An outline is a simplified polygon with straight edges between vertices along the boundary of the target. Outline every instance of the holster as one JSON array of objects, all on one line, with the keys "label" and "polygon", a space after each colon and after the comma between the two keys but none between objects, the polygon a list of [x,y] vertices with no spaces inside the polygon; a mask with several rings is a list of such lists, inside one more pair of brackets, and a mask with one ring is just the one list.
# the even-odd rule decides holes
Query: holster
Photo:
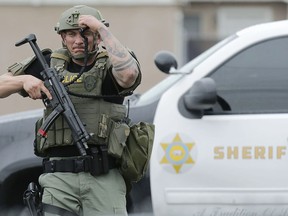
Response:
[{"label": "holster", "polygon": [[24,204],[28,207],[29,212],[31,216],[43,216],[41,204],[41,196],[37,186],[34,182],[31,182],[28,186],[27,190],[24,192],[23,197]]},{"label": "holster", "polygon": [[99,175],[108,173],[109,169],[108,152],[107,146],[106,146],[102,145],[104,146],[94,147],[90,148],[90,153],[92,157],[90,173],[94,176],[98,176]]},{"label": "holster", "polygon": [[62,208],[48,204],[42,203],[41,198],[41,193],[37,186],[34,182],[30,182],[28,186],[27,190],[24,192],[23,197],[24,204],[28,207],[29,212],[31,216],[44,216],[44,213],[47,212],[63,216],[80,216],[63,208]]}]

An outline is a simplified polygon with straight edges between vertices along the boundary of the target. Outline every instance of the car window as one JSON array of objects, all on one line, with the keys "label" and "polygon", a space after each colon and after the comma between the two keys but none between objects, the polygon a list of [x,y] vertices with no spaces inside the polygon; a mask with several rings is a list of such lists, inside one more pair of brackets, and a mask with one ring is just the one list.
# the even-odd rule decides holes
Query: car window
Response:
[{"label": "car window", "polygon": [[230,105],[232,113],[271,113],[288,112],[288,37],[282,37],[264,41],[248,48],[239,53],[226,62],[211,74],[211,78],[215,79],[218,94]]},{"label": "car window", "polygon": [[[193,70],[195,67],[214,53],[219,49],[232,41],[238,37],[235,33],[219,42],[209,49],[204,52],[203,53],[192,60],[179,69],[175,70],[172,74],[150,89],[140,96],[140,95],[135,96],[134,99],[132,97],[132,105],[134,104],[138,106],[142,106],[156,101],[160,98],[162,94],[172,86],[179,80],[185,76],[185,74],[193,72]],[[126,105],[127,101],[127,100],[123,101]]]}]

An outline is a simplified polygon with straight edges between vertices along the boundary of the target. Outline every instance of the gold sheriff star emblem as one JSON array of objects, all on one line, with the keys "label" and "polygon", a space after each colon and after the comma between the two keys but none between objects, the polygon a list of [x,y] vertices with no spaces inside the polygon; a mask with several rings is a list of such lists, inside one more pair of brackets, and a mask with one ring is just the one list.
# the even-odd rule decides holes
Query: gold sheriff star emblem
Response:
[{"label": "gold sheriff star emblem", "polygon": [[184,164],[194,164],[195,162],[192,158],[190,154],[190,153],[192,149],[195,145],[196,144],[192,142],[190,143],[184,143],[181,138],[179,134],[176,134],[176,135],[171,143],[160,143],[161,146],[165,153],[163,157],[160,162],[160,164],[171,164],[175,171],[178,173],[180,172],[181,168]]}]

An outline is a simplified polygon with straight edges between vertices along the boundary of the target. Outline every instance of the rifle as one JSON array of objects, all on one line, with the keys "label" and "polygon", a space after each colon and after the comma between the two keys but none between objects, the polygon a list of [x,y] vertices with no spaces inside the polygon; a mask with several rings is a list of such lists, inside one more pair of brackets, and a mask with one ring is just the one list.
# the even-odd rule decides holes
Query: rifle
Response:
[{"label": "rifle", "polygon": [[90,137],[78,115],[64,85],[62,83],[63,77],[60,77],[54,68],[50,68],[47,63],[43,55],[36,42],[36,37],[34,34],[30,34],[22,40],[16,43],[15,46],[20,46],[28,42],[32,48],[36,56],[43,68],[41,75],[43,78],[45,87],[49,90],[51,95],[52,95],[52,99],[50,101],[47,97],[43,99],[44,107],[51,107],[53,111],[51,113],[43,123],[39,130],[37,134],[42,137],[46,139],[48,130],[54,121],[62,114],[68,124],[72,132],[72,136],[74,143],[77,147],[81,156],[86,156],[87,154],[86,150],[88,149],[87,141]]}]

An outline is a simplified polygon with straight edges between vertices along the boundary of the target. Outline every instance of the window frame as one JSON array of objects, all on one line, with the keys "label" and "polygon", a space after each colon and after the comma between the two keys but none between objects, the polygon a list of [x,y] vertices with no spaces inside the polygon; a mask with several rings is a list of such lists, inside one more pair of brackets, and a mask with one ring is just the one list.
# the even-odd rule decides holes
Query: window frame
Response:
[{"label": "window frame", "polygon": [[[227,99],[227,93],[231,93],[233,91],[230,89],[226,89],[226,96],[223,88],[221,91],[221,86],[219,83],[220,78],[216,79],[214,75],[227,65],[233,61],[244,53],[250,50],[258,47],[258,49],[261,44],[265,44],[267,47],[267,43],[272,42],[278,41],[276,40],[282,39],[287,40],[288,45],[288,36],[282,36],[280,37],[276,37],[268,39],[252,45],[242,50],[224,62],[218,67],[211,72],[208,76],[215,80],[217,87],[218,94],[228,102],[232,108],[229,110],[223,110],[219,109],[219,103],[211,110],[204,112],[207,114],[253,114],[276,113],[288,113],[288,62],[287,65],[283,70],[287,69],[287,87],[285,92],[285,88],[274,89],[279,91],[272,95],[282,94],[284,99],[282,103],[284,102],[284,105],[280,105],[281,101],[282,100],[278,99],[278,104],[270,104],[269,108],[268,103],[272,103],[270,101],[271,97],[266,99],[263,96],[263,94],[259,93],[258,96],[262,96],[262,101],[260,101],[260,97],[254,97],[254,100],[250,100],[253,106],[247,106],[248,102],[246,103],[245,108],[235,107],[235,103],[231,104],[233,96],[230,96],[230,99]],[[268,91],[265,93],[271,93],[271,86],[268,86],[268,89],[258,89],[257,92],[261,92]],[[239,93],[233,94],[238,95],[238,101],[239,96],[243,96],[243,89],[241,89]],[[255,86],[251,85],[251,89],[253,93],[256,93],[256,90],[252,90]],[[262,108],[264,104],[262,104],[260,108],[260,103],[266,103],[266,107]],[[283,75],[277,79],[282,81]],[[229,84],[229,80],[228,78],[228,83],[226,79],[225,84]],[[256,98],[258,101],[255,105]],[[256,71],[259,77],[260,74]],[[240,70],[244,70],[241,67]],[[276,97],[271,99],[277,99]],[[245,102],[243,99],[242,103]],[[257,108],[257,103],[259,104]],[[235,80],[240,81],[238,79]],[[236,79],[229,79],[234,80]],[[287,49],[288,51],[288,46]],[[276,54],[279,55],[281,54]]]}]

